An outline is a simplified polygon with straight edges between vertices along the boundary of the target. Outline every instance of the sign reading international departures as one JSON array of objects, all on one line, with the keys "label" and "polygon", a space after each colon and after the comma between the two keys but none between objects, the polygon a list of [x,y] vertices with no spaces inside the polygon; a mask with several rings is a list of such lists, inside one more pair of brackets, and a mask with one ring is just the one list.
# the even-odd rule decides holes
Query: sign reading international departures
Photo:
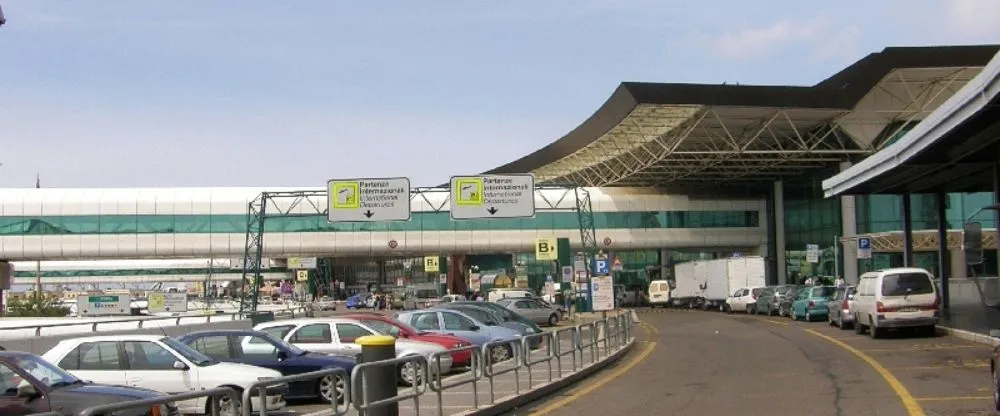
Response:
[{"label": "sign reading international departures", "polygon": [[459,176],[452,177],[450,183],[450,214],[452,219],[469,219],[514,218],[533,217],[535,213],[534,178],[532,174],[512,174],[510,175],[493,175]]},{"label": "sign reading international departures", "polygon": [[408,221],[411,217],[410,194],[410,178],[360,178],[358,179],[336,179],[328,181],[328,221],[333,222],[365,222],[388,221]]}]

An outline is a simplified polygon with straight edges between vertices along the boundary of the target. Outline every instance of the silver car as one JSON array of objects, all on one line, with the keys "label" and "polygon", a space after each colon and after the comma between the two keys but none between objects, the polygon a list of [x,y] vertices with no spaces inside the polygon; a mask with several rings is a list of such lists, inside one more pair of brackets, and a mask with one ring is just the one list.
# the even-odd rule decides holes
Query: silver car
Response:
[{"label": "silver car", "polygon": [[[378,331],[357,320],[341,318],[304,318],[266,322],[257,325],[252,329],[268,333],[275,337],[282,339],[304,350],[341,356],[356,357],[361,353],[361,346],[354,342],[362,336],[379,335]],[[396,357],[422,355],[431,360],[431,355],[446,350],[442,345],[400,338],[395,341]],[[400,383],[407,386],[413,386],[413,363],[406,363],[397,369]],[[441,373],[446,374],[451,370],[452,358],[448,353],[441,356]],[[245,351],[254,348],[254,343],[241,346]],[[428,370],[437,371],[437,366],[435,365]]]},{"label": "silver car", "polygon": [[336,300],[332,297],[326,296],[316,300],[314,303],[314,309],[321,311],[336,311],[337,309]]},{"label": "silver car", "polygon": [[828,320],[830,325],[839,327],[841,329],[849,329],[853,327],[853,314],[852,312],[856,290],[855,286],[844,286],[837,289],[834,295],[827,304],[828,310]]},{"label": "silver car", "polygon": [[557,308],[533,298],[503,298],[494,302],[538,324],[546,324],[550,326],[557,326],[560,319],[561,313]]}]

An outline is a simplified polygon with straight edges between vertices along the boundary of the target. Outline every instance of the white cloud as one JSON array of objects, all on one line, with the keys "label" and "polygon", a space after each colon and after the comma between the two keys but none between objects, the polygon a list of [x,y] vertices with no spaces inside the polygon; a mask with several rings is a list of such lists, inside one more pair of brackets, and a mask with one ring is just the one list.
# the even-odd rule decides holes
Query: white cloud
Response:
[{"label": "white cloud", "polygon": [[949,0],[944,3],[945,21],[949,24],[950,28],[955,34],[964,38],[992,37],[1000,34],[1000,26],[996,23],[1000,15],[1000,1],[992,0]]},{"label": "white cloud", "polygon": [[855,26],[842,27],[835,25],[825,17],[803,20],[782,20],[765,27],[750,28],[735,32],[730,32],[715,36],[707,36],[707,42],[721,56],[731,59],[745,59],[767,54],[795,45],[809,44],[814,52],[813,57],[819,60],[825,60],[853,53],[856,45],[860,38],[860,29]]}]

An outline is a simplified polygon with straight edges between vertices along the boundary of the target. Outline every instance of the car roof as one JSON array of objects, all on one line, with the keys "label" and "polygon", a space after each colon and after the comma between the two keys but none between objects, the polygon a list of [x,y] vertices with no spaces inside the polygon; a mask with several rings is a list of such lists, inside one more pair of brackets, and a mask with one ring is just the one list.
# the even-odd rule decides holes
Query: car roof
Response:
[{"label": "car roof", "polygon": [[250,329],[220,329],[218,330],[206,330],[190,332],[178,337],[179,338],[204,337],[207,336],[232,335],[248,336],[253,335],[267,335],[264,332]]},{"label": "car roof", "polygon": [[319,317],[317,318],[298,318],[282,320],[278,320],[261,323],[254,327],[267,328],[278,326],[323,323],[356,323],[356,319],[329,317]]},{"label": "car roof", "polygon": [[79,337],[67,339],[60,341],[60,344],[74,342],[73,343],[111,341],[156,341],[169,336],[164,334],[151,335],[147,334],[118,334],[116,335],[105,335],[99,336]]},{"label": "car roof", "polygon": [[4,350],[0,352],[0,359],[7,358],[12,358],[33,357],[39,357],[34,354],[29,352],[17,351],[12,351]]}]

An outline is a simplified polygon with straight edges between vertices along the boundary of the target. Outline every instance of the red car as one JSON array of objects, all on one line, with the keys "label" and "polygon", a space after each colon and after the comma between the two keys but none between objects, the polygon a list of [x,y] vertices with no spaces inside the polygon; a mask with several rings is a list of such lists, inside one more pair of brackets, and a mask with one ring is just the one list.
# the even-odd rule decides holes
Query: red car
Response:
[{"label": "red car", "polygon": [[[385,334],[401,338],[437,344],[449,349],[472,345],[469,341],[457,336],[438,334],[419,330],[405,323],[388,316],[376,313],[355,312],[338,316],[350,319],[355,319]],[[467,350],[452,353],[453,367],[463,367],[471,365],[471,351]]]}]

